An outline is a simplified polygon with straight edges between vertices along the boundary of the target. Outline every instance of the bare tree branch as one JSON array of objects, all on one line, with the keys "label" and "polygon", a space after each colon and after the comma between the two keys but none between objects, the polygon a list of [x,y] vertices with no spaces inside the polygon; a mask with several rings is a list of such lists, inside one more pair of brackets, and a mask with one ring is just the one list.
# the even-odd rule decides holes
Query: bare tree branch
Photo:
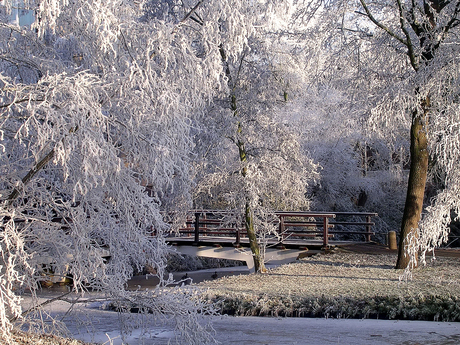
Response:
[{"label": "bare tree branch", "polygon": [[360,2],[364,9],[366,13],[365,14],[361,12],[356,12],[356,13],[364,15],[370,19],[374,24],[386,32],[392,37],[396,39],[403,44],[407,46],[408,42],[403,38],[395,33],[389,28],[380,22],[373,16],[364,0],[360,0]]},{"label": "bare tree branch", "polygon": [[[21,315],[22,317],[34,311],[38,310],[43,307],[54,302],[62,299],[66,296],[72,293],[74,291],[70,291],[68,292],[63,294],[57,297],[49,299],[42,303],[38,305],[36,305],[27,310],[23,311]],[[10,320],[12,322],[17,321],[18,317],[15,317]]]},{"label": "bare tree branch", "polygon": [[6,108],[11,106],[12,105],[21,103],[26,102],[41,102],[45,100],[43,99],[38,99],[22,98],[24,99],[16,100],[10,103],[0,104],[0,108]]},{"label": "bare tree branch", "polygon": [[[186,15],[178,24],[179,27],[182,23],[183,23],[190,17],[194,14],[194,13],[199,7],[202,4],[203,0],[200,0]],[[202,26],[202,23],[201,24]]]},{"label": "bare tree branch", "polygon": [[[396,0],[398,6],[400,17],[400,25],[401,29],[405,35],[406,37],[406,45],[408,49],[408,54],[412,67],[417,71],[419,67],[418,66],[417,58],[412,41],[410,35],[410,34],[406,27],[406,22],[404,10],[401,0]],[[359,1],[363,2],[363,0]]]},{"label": "bare tree branch", "polygon": [[[53,148],[49,153],[38,162],[24,177],[21,181],[23,186],[27,184],[47,163],[53,159],[55,152]],[[19,195],[20,191],[19,187],[18,187],[13,190],[7,198],[8,204],[9,207]]]},{"label": "bare tree branch", "polygon": [[460,24],[460,20],[459,20],[458,16],[460,12],[460,1],[458,1],[455,8],[454,12],[450,21],[444,26],[443,31],[445,33],[446,33],[451,29],[454,27],[455,27]]}]

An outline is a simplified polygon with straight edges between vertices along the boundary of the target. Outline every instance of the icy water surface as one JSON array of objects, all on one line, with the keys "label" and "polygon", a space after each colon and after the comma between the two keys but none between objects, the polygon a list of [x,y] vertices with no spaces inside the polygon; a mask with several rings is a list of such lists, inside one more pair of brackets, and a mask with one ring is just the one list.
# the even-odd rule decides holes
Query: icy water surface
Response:
[{"label": "icy water surface", "polygon": [[[449,345],[460,344],[460,323],[453,323],[418,321],[369,320],[298,318],[238,317],[222,316],[213,318],[213,326],[216,332],[214,336],[221,344],[255,345],[300,344],[329,344],[372,345],[396,344],[401,345]],[[175,337],[172,324],[149,326],[143,330],[144,316],[137,314],[129,314],[124,316],[131,318],[131,322],[138,322],[139,328],[127,333],[122,338],[120,330],[120,317],[118,313],[100,309],[101,302],[75,306],[71,314],[67,314],[68,304],[58,301],[48,308],[50,315],[63,321],[74,338],[89,342],[94,342],[99,344],[130,345],[161,345],[170,343],[175,344]]]},{"label": "icy water surface", "polygon": [[[214,338],[222,344],[255,345],[316,344],[385,345],[389,344],[408,345],[449,345],[460,344],[460,323],[415,321],[375,320],[364,320],[308,318],[223,317],[213,317],[212,321],[215,331]],[[105,302],[101,301],[75,305],[72,311],[68,313],[69,304],[62,301],[56,301],[46,307],[46,311],[53,317],[64,322],[72,337],[88,342],[119,345],[149,345],[176,344],[173,324],[152,324],[142,314],[124,314],[121,318],[130,318],[131,323],[139,325],[130,332],[121,332],[120,314],[102,308]],[[213,279],[214,270],[204,270],[199,272],[188,272],[188,276],[193,277],[194,282]],[[143,289],[156,284],[154,280],[145,281],[145,276],[133,278],[128,287],[136,290],[141,284]],[[67,287],[47,290],[41,296],[44,300],[62,295]],[[218,271],[218,275],[248,274],[243,268],[226,268],[229,272]],[[186,272],[174,274],[174,280],[179,280]],[[97,294],[88,294],[87,298],[99,297]],[[28,301],[26,296],[24,303],[26,310]],[[183,341],[176,342],[182,345]]]}]

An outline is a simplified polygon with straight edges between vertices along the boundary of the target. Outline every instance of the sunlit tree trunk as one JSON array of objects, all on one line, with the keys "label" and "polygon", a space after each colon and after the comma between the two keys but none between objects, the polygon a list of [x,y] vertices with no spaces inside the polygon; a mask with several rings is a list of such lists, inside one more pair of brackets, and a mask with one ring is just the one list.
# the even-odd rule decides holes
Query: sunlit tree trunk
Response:
[{"label": "sunlit tree trunk", "polygon": [[[400,234],[398,257],[396,268],[403,269],[410,264],[410,258],[407,247],[414,243],[418,236],[417,228],[421,215],[423,204],[428,168],[428,158],[427,123],[426,125],[427,115],[427,107],[429,107],[429,100],[427,96],[424,106],[424,113],[420,115],[416,110],[412,120],[410,138],[411,142],[410,153],[410,157],[411,161],[407,193]],[[416,253],[412,262],[412,266],[416,267],[418,263],[418,256]]]},{"label": "sunlit tree trunk", "polygon": [[250,246],[251,251],[253,256],[255,272],[263,273],[267,271],[264,263],[263,257],[261,253],[260,247],[258,243],[256,234],[254,226],[254,216],[253,211],[249,203],[250,202],[246,202],[245,209],[245,227],[248,235]]}]

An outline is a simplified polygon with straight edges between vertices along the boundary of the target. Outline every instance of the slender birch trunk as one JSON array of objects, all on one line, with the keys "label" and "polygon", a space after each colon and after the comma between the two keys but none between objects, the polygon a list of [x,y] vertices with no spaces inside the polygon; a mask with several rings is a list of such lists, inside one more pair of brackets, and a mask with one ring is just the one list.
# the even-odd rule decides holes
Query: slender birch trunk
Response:
[{"label": "slender birch trunk", "polygon": [[[263,257],[261,253],[254,225],[254,213],[250,203],[249,197],[246,195],[245,210],[245,229],[247,233],[249,241],[251,251],[253,256],[255,271],[261,273],[266,272]],[[236,142],[238,147],[240,163],[242,164],[241,173],[243,179],[247,178],[247,169],[246,165],[247,161],[247,154],[245,146],[243,141],[239,137]],[[237,109],[236,98],[233,94],[231,97],[231,108],[236,117]],[[240,122],[238,124],[238,130],[237,134],[240,135],[242,131],[242,126]]]}]

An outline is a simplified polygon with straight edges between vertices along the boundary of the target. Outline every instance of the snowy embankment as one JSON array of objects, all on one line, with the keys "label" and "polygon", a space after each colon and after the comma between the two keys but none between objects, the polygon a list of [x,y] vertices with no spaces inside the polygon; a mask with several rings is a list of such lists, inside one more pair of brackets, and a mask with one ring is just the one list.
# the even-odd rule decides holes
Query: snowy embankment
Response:
[{"label": "snowy embankment", "polygon": [[460,321],[460,263],[458,258],[450,258],[440,257],[433,261],[429,260],[426,267],[415,269],[410,280],[401,280],[402,271],[394,269],[395,255],[374,255],[351,253],[336,253],[332,255],[317,255],[303,259],[298,263],[281,266],[271,270],[267,274],[232,276],[213,281],[207,281],[199,284],[208,300],[220,303],[222,314],[245,316],[297,316],[351,318],[410,319],[417,320]]}]

